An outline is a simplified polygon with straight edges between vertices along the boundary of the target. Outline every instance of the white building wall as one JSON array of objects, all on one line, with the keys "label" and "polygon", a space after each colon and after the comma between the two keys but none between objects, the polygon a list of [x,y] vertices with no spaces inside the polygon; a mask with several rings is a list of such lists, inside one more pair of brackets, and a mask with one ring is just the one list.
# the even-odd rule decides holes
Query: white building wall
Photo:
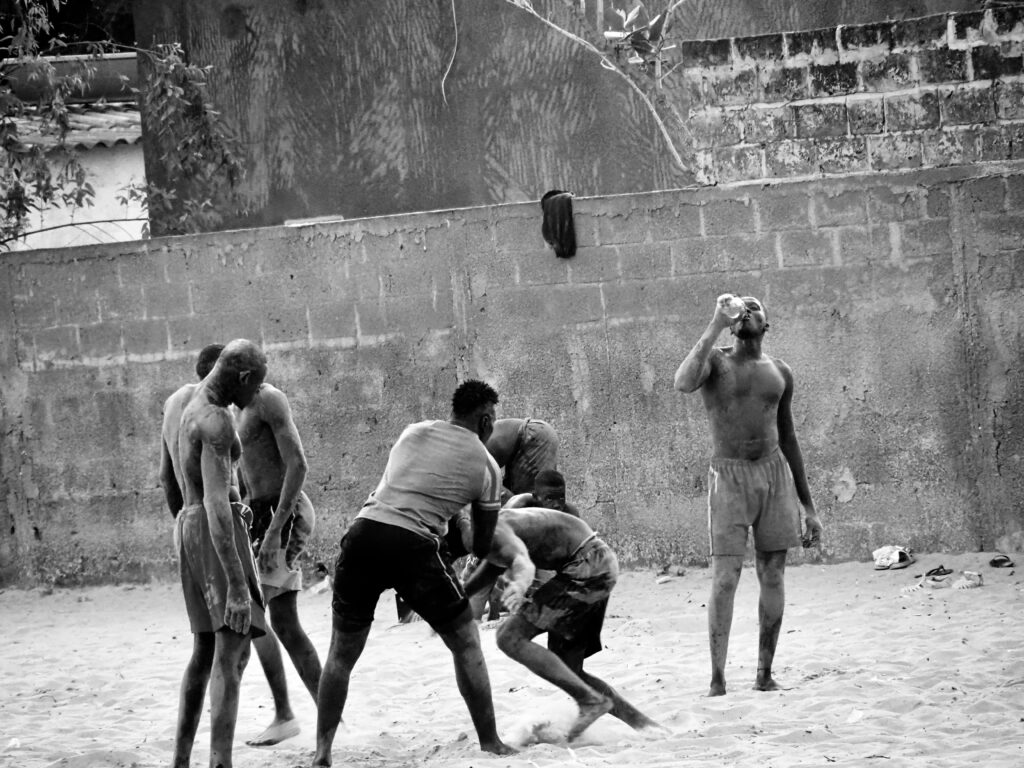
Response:
[{"label": "white building wall", "polygon": [[[137,202],[126,206],[120,205],[117,199],[123,189],[131,182],[144,187],[145,178],[142,142],[131,145],[119,144],[112,147],[97,146],[92,149],[79,149],[79,157],[95,190],[93,205],[78,208],[52,207],[37,213],[30,222],[29,230],[42,230],[10,244],[12,250],[20,250],[67,247],[105,242],[128,241],[142,239],[146,213]],[[71,223],[75,226],[58,226]]]}]

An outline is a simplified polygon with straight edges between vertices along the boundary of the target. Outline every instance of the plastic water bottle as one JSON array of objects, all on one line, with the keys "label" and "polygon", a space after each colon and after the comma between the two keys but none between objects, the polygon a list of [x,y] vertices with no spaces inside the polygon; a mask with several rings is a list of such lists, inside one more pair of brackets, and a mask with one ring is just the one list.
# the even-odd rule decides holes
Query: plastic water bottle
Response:
[{"label": "plastic water bottle", "polygon": [[725,293],[719,296],[717,301],[723,312],[726,316],[733,320],[739,318],[746,308],[745,303],[738,297],[732,294]]}]

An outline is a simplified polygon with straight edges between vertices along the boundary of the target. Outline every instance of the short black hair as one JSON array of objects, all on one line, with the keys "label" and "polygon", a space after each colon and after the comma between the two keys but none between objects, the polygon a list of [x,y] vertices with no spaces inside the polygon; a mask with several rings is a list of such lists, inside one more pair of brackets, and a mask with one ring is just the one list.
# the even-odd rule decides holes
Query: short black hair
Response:
[{"label": "short black hair", "polygon": [[550,489],[554,490],[561,489],[564,494],[565,488],[565,481],[562,473],[554,469],[544,469],[537,473],[535,477],[535,489],[541,486],[545,486]]},{"label": "short black hair", "polygon": [[199,354],[195,367],[195,371],[200,380],[204,379],[213,368],[216,362],[224,348],[224,344],[211,344],[202,348]]},{"label": "short black hair", "polygon": [[467,417],[473,415],[477,410],[490,404],[497,405],[499,401],[497,392],[488,384],[479,380],[471,379],[465,381],[456,388],[452,398],[452,413],[457,417]]}]

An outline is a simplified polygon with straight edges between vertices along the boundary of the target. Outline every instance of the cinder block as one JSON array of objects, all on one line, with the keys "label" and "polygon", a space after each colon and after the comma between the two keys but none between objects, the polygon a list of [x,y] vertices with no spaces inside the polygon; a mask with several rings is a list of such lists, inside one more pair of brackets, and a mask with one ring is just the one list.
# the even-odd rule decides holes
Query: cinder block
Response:
[{"label": "cinder block", "polygon": [[970,179],[960,185],[961,199],[971,210],[988,213],[998,213],[1005,210],[1006,190],[1006,182],[1003,176],[994,176],[986,178]]},{"label": "cinder block", "polygon": [[1014,32],[1016,28],[1024,22],[1024,10],[1018,5],[997,5],[991,9],[992,17],[997,35],[1006,35]]},{"label": "cinder block", "polygon": [[605,299],[605,313],[608,318],[626,318],[642,316],[658,315],[667,307],[673,306],[678,300],[678,286],[671,280],[639,279],[641,280],[625,280],[602,286]]},{"label": "cinder block", "polygon": [[786,231],[779,233],[779,249],[783,268],[811,265],[828,265],[833,263],[834,258],[831,234],[825,231],[805,230],[803,231]]},{"label": "cinder block", "polygon": [[763,178],[764,174],[763,165],[763,152],[760,145],[741,146],[714,149],[715,164],[717,169],[719,182],[724,183],[754,179]]},{"label": "cinder block", "polygon": [[265,307],[265,312],[261,323],[263,343],[268,344],[296,342],[308,342],[310,335],[305,303],[290,303],[285,305],[272,304]]},{"label": "cinder block", "polygon": [[[141,355],[164,354],[168,352],[168,324],[166,320],[160,319],[144,319],[142,320],[130,320],[119,323],[121,327],[121,338],[124,352],[129,355]],[[231,338],[223,338],[222,340],[212,339],[199,345],[199,349],[207,343],[227,343]]]},{"label": "cinder block", "polygon": [[752,68],[747,69],[720,69],[710,71],[705,79],[705,95],[708,103],[718,105],[739,105],[748,104],[756,101],[759,94],[760,85],[757,71]]},{"label": "cinder block", "polygon": [[993,122],[996,117],[993,88],[957,88],[943,93],[941,101],[942,124],[947,125],[964,125]]},{"label": "cinder block", "polygon": [[1015,50],[996,45],[983,45],[969,49],[972,65],[974,80],[995,80],[1000,78],[1019,75],[1022,71],[1022,58],[1019,46]]},{"label": "cinder block", "polygon": [[879,22],[867,24],[843,26],[839,28],[840,48],[844,51],[854,51],[862,49],[880,47],[886,50],[893,48],[893,22]]},{"label": "cinder block", "polygon": [[925,190],[918,187],[875,186],[868,189],[869,218],[874,223],[881,223],[893,221],[911,220],[923,217]]},{"label": "cinder block", "polygon": [[[557,257],[552,249],[548,247],[534,251],[516,254],[517,273],[518,279],[515,284],[527,285],[542,284],[567,284],[570,270],[584,263],[588,263],[595,258],[600,258],[599,254],[604,248],[596,246],[584,248],[578,248],[576,256],[568,259]],[[509,287],[510,282],[502,287]]]},{"label": "cinder block", "polygon": [[[450,235],[452,240],[459,243],[464,253],[489,253],[497,249],[507,250],[511,247],[519,247],[507,236],[513,229],[519,232],[525,223],[523,219],[530,220],[525,216],[515,216],[513,221],[507,229],[506,233],[500,240],[496,240],[496,228],[488,218],[467,219],[453,225],[454,230]],[[542,211],[538,204],[534,221],[542,220]]]},{"label": "cinder block", "polygon": [[843,136],[848,135],[848,123],[845,103],[813,103],[794,107],[795,121],[798,138],[819,138]]},{"label": "cinder block", "polygon": [[864,226],[856,226],[850,227],[844,226],[836,230],[838,247],[837,262],[845,267],[854,267],[868,265],[880,261],[888,261],[890,249],[887,228]]},{"label": "cinder block", "polygon": [[730,146],[739,143],[742,139],[743,124],[742,119],[742,114],[726,115],[722,110],[715,108],[700,111],[692,115],[688,121],[688,126],[692,134],[695,149],[710,149],[715,147]]},{"label": "cinder block", "polygon": [[784,55],[784,39],[782,34],[768,34],[756,36],[736,38],[734,42],[738,59],[755,62],[772,61],[780,61]]},{"label": "cinder block", "polygon": [[79,357],[80,353],[78,339],[78,330],[76,326],[63,325],[37,330],[32,334],[37,360],[67,360]]},{"label": "cinder block", "polygon": [[885,118],[886,133],[919,130],[938,127],[940,123],[940,112],[939,99],[936,93],[928,91],[920,91],[915,93],[886,96],[883,101]]},{"label": "cinder block", "polygon": [[785,36],[787,44],[787,50],[790,57],[806,56],[816,60],[830,60],[838,56],[835,31],[831,28],[806,31],[787,32]]},{"label": "cinder block", "polygon": [[671,277],[673,273],[673,262],[671,245],[665,242],[634,245],[626,245],[617,247],[618,254],[619,273],[623,279],[645,279]]},{"label": "cinder block", "polygon": [[742,129],[742,135],[741,140],[745,143],[768,143],[783,140],[788,140],[796,137],[795,117],[792,108],[787,106],[775,107],[762,107],[756,105],[741,111],[739,123]]},{"label": "cinder block", "polygon": [[765,151],[766,174],[770,178],[783,178],[808,175],[817,171],[815,142],[812,138],[803,140],[783,141],[766,144]]},{"label": "cinder block", "polygon": [[1016,81],[1000,81],[995,84],[995,101],[996,115],[1002,120],[1017,120],[1024,119],[1024,82]]},{"label": "cinder block", "polygon": [[308,308],[310,334],[313,344],[340,339],[354,339],[356,335],[355,314],[351,301],[340,302],[311,304]]},{"label": "cinder block", "polygon": [[721,40],[685,41],[679,44],[678,52],[682,66],[687,67],[701,68],[728,64],[731,60],[731,43],[729,39],[720,39]]},{"label": "cinder block", "polygon": [[1012,134],[1007,126],[998,125],[994,126],[981,127],[977,131],[979,146],[979,157],[982,161],[1005,160],[1010,159],[1012,152],[1011,146]]},{"label": "cinder block", "polygon": [[922,136],[923,164],[927,167],[937,167],[972,164],[980,160],[979,132],[974,128],[959,128],[951,127],[933,131],[926,131]]},{"label": "cinder block", "polygon": [[[142,290],[144,298],[145,318],[163,318],[175,316],[185,316],[191,314],[190,286],[186,284],[174,283],[163,283],[165,284],[145,286]],[[132,317],[142,318],[137,314]]]},{"label": "cinder block", "polygon": [[931,50],[920,50],[915,53],[918,63],[918,72],[921,84],[939,84],[964,82],[967,78],[967,51],[942,48]]},{"label": "cinder block", "polygon": [[893,45],[898,48],[939,48],[947,46],[947,38],[948,24],[946,14],[935,14],[917,18],[901,19],[892,25],[892,37]]},{"label": "cinder block", "polygon": [[854,225],[865,226],[868,221],[868,210],[867,195],[865,191],[860,189],[841,190],[835,194],[829,194],[824,191],[812,197],[811,202],[814,208],[814,219],[818,227],[824,227],[846,225]]},{"label": "cinder block", "polygon": [[677,205],[667,204],[661,207],[650,209],[648,213],[648,222],[651,239],[655,242],[670,241],[697,236],[701,235],[700,210],[700,205],[681,202]]},{"label": "cinder block", "polygon": [[729,200],[711,200],[704,204],[701,209],[703,220],[703,231],[706,236],[726,235],[744,233],[754,233],[756,229],[754,218],[754,208],[749,200]]},{"label": "cinder block", "polygon": [[925,210],[925,214],[927,218],[939,218],[944,219],[949,217],[950,213],[950,202],[948,190],[945,184],[941,184],[926,189]]},{"label": "cinder block", "polygon": [[832,96],[850,94],[856,92],[858,87],[857,63],[852,62],[848,63],[838,63],[821,66],[811,66],[809,73],[812,93],[817,96]]},{"label": "cinder block", "polygon": [[146,312],[144,290],[141,284],[131,284],[123,286],[115,282],[97,289],[97,297],[100,319],[104,321],[115,319],[125,319],[129,318],[140,319],[144,317]]},{"label": "cinder block", "polygon": [[917,259],[940,255],[950,257],[954,251],[949,229],[949,222],[944,220],[921,221],[905,222],[901,224],[902,232],[900,240],[903,257],[907,259]]},{"label": "cinder block", "polygon": [[980,31],[985,17],[985,11],[975,11],[973,12],[965,12],[952,14],[954,26],[954,36],[957,41],[966,41],[970,39],[981,39]]},{"label": "cinder block", "polygon": [[809,94],[809,75],[807,67],[771,67],[760,69],[763,98],[766,103],[787,102],[808,98]]},{"label": "cinder block", "polygon": [[598,244],[605,245],[635,243],[640,243],[647,240],[649,228],[646,209],[631,209],[622,213],[602,216],[595,215],[594,219],[596,226]]},{"label": "cinder block", "polygon": [[904,51],[899,53],[891,53],[879,59],[865,59],[860,64],[860,76],[865,90],[869,92],[880,92],[906,89],[914,85],[914,79],[912,65],[912,56]]},{"label": "cinder block", "polygon": [[816,150],[816,159],[819,169],[824,173],[831,173],[842,174],[869,170],[866,137],[856,137],[825,138],[818,140]]},{"label": "cinder block", "polygon": [[1006,191],[1005,202],[1007,210],[1024,210],[1024,174],[1019,174],[1006,175],[1005,179]]},{"label": "cinder block", "polygon": [[[598,246],[579,252],[578,256],[566,261],[566,279],[563,284],[578,285],[593,283],[600,283],[617,279],[619,275],[619,252],[625,249],[643,247],[642,244],[626,244],[617,246]],[[550,285],[560,285],[564,282],[554,282]]]},{"label": "cinder block", "polygon": [[[111,358],[124,356],[121,322],[116,321],[83,325],[79,327],[79,337],[81,354],[87,358]],[[166,350],[166,333],[165,333],[162,351]]]},{"label": "cinder block", "polygon": [[879,171],[918,168],[922,166],[922,154],[921,139],[919,134],[911,133],[909,134],[894,134],[875,137],[871,136],[867,137],[869,156],[872,168]]},{"label": "cinder block", "polygon": [[811,220],[810,215],[812,200],[806,193],[793,193],[773,194],[767,191],[754,198],[754,202],[757,209],[761,232],[774,232],[787,229],[805,229],[809,227]]},{"label": "cinder block", "polygon": [[[151,324],[156,325],[162,322],[166,324],[166,335],[170,341],[170,348],[172,352],[184,351],[197,352],[205,345],[213,343],[225,344],[234,339],[246,339],[259,345],[263,345],[262,330],[262,315],[250,309],[236,309],[218,313],[170,319],[166,321],[147,321]],[[127,348],[127,323],[126,325],[126,348]],[[126,349],[131,355],[132,349]]]},{"label": "cinder block", "polygon": [[[493,229],[495,246],[501,251],[532,251],[544,246],[542,234],[543,214],[539,204],[534,215],[502,216],[494,223]],[[574,208],[574,225],[579,218]]]},{"label": "cinder block", "polygon": [[452,291],[450,289],[436,294],[411,296],[395,299],[389,298],[385,300],[385,313],[391,332],[410,329],[418,331],[447,329],[456,326]]}]

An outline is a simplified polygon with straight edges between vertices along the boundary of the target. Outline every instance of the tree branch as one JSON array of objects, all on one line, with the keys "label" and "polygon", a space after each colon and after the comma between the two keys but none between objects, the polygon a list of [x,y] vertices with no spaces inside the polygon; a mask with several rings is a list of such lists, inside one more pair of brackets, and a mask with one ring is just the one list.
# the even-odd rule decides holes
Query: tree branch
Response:
[{"label": "tree branch", "polygon": [[101,220],[93,220],[85,222],[70,222],[62,224],[44,227],[7,236],[0,239],[0,247],[4,247],[9,243],[26,238],[33,235],[65,228],[73,227],[78,228],[90,225],[107,223],[118,224],[124,222],[132,222],[137,221],[148,222],[148,217],[138,217],[134,218],[109,219]]}]

